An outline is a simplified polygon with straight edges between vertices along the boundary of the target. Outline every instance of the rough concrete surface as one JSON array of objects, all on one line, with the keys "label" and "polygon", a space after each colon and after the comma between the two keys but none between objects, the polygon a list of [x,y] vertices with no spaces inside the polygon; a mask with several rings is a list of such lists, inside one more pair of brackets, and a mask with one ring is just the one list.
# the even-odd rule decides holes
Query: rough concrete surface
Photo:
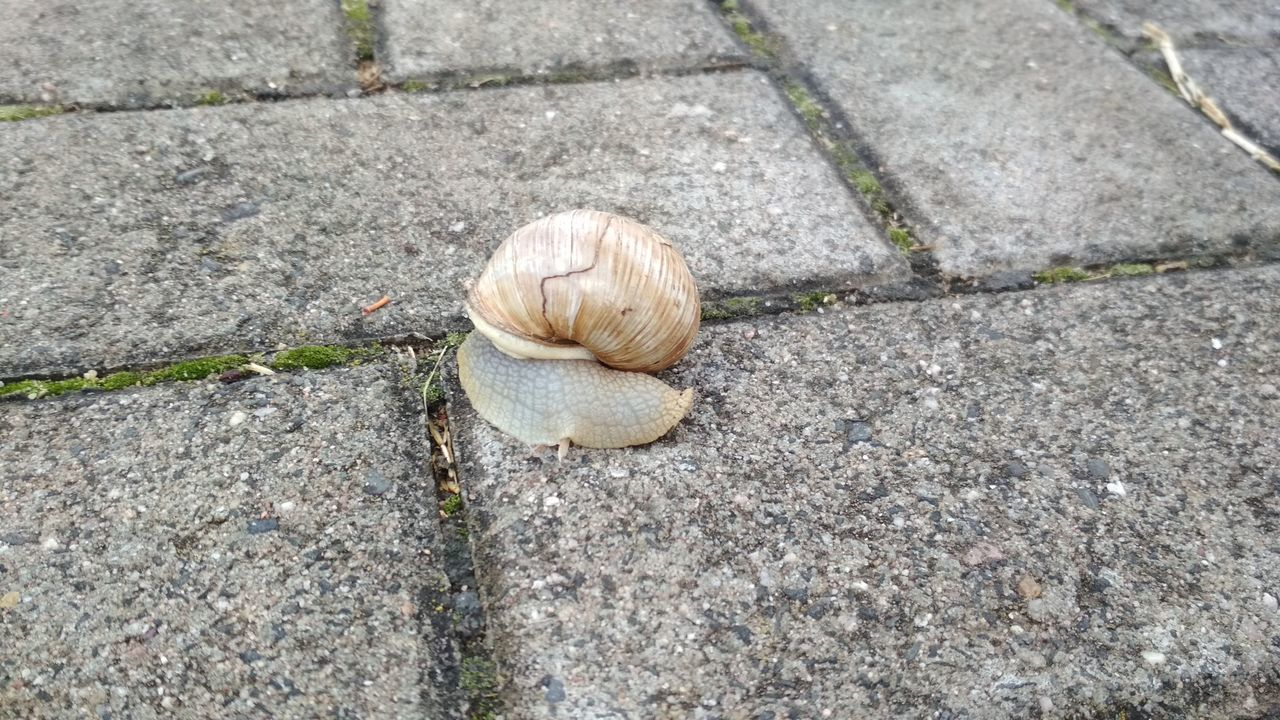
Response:
[{"label": "rough concrete surface", "polygon": [[[907,265],[872,225],[762,74],[747,72],[679,78],[340,101],[315,101],[48,119],[15,124],[0,137],[0,375],[59,372],[235,349],[419,332],[440,333],[461,314],[462,280],[476,276],[493,248],[510,232],[546,213],[578,207],[618,212],[649,224],[678,244],[704,293],[755,292],[802,284],[853,286],[903,280]],[[394,304],[365,318],[359,309],[386,293]]]},{"label": "rough concrete surface", "polygon": [[1265,38],[1280,39],[1280,6],[1271,0],[1073,0],[1073,4],[1098,21],[1134,39],[1142,38],[1141,28],[1144,22],[1153,22],[1179,40]]},{"label": "rough concrete surface", "polygon": [[171,2],[164,0],[0,0],[0,45],[5,51],[5,62],[0,64],[0,100],[12,102],[50,102],[132,107],[192,101],[206,92],[309,92],[355,88],[354,57],[336,0],[225,0],[218,2]]},{"label": "rough concrete surface", "polygon": [[803,3],[757,0],[749,4],[764,17],[768,29],[780,33],[876,160],[921,243],[932,245],[943,272],[978,277],[1002,271],[1208,253],[1227,253],[1280,242],[1280,183],[1072,18],[1048,2],[985,0],[976,3],[902,2]]},{"label": "rough concrete surface", "polygon": [[543,0],[513,4],[496,0],[386,0],[383,11],[385,61],[388,77],[399,80],[448,72],[465,73],[494,69],[526,75],[566,69],[616,65],[641,68],[695,67],[742,55],[709,3],[692,0]]},{"label": "rough concrete surface", "polygon": [[0,717],[452,717],[444,668],[455,662],[449,641],[432,630],[430,612],[448,586],[431,552],[438,542],[435,495],[414,393],[400,389],[394,370],[371,367],[250,380],[232,385],[182,383],[53,401],[6,403],[0,418],[0,575]]},{"label": "rough concrete surface", "polygon": [[1267,147],[1274,154],[1280,157],[1280,48],[1265,48],[1194,49],[1179,52],[1185,71],[1228,113],[1234,123],[1253,140]]},{"label": "rough concrete surface", "polygon": [[536,456],[479,420],[455,390],[450,410],[470,512],[478,574],[511,717],[840,717],[1253,717],[1280,711],[1280,611],[1276,427],[1280,419],[1280,270],[1272,267],[847,309],[707,327],[689,358],[666,377],[698,394],[691,416],[665,440],[627,451],[575,451],[563,465],[549,451]]}]

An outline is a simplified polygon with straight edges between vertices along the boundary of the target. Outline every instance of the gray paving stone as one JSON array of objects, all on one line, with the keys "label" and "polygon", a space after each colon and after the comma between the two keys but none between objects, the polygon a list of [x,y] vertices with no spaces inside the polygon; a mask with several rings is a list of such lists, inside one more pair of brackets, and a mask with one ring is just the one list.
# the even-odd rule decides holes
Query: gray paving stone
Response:
[{"label": "gray paving stone", "polygon": [[0,0],[0,47],[5,48],[6,61],[0,64],[0,99],[11,102],[53,102],[131,107],[190,101],[211,90],[226,92],[317,92],[356,87],[353,52],[345,36],[342,16],[334,0],[231,0],[196,3],[155,0],[50,0],[39,2]]},{"label": "gray paving stone", "polygon": [[5,403],[0,417],[0,586],[0,717],[450,717],[445,666],[456,662],[450,643],[433,632],[429,613],[449,587],[431,554],[438,541],[434,490],[414,393],[398,386],[398,372],[387,366],[250,380],[232,385],[185,383],[53,401]]},{"label": "gray paving stone", "polygon": [[1254,140],[1266,146],[1275,154],[1280,154],[1280,48],[1262,49],[1226,48],[1220,49],[1191,49],[1178,52],[1187,73],[1229,113],[1234,123]]},{"label": "gray paving stone", "polygon": [[876,158],[923,243],[935,245],[941,269],[955,275],[978,276],[1071,263],[1093,263],[1240,250],[1240,244],[1274,246],[1280,239],[1280,184],[1053,3],[990,0],[974,3],[903,2],[794,3],[765,0],[753,2],[772,30],[780,32]]},{"label": "gray paving stone", "polygon": [[[64,117],[18,123],[0,134],[0,374],[60,372],[244,348],[444,330],[461,317],[462,281],[477,274],[493,248],[512,230],[546,213],[583,206],[618,212],[651,224],[678,244],[703,288],[714,293],[759,291],[805,283],[851,286],[900,281],[908,272],[900,256],[871,225],[762,74],[748,73],[341,101],[319,100],[141,113]],[[364,319],[359,309],[386,293],[395,304]]]},{"label": "gray paving stone", "polygon": [[453,72],[497,71],[526,74],[615,65],[648,69],[694,67],[742,56],[731,36],[708,2],[697,0],[647,0],[643,4],[624,0],[542,0],[535,2],[512,3],[489,0],[386,0],[383,11],[385,53],[378,58],[386,65],[386,77],[396,80]]},{"label": "gray paving stone", "polygon": [[512,717],[974,717],[1117,717],[1127,707],[1155,717],[1255,717],[1280,709],[1280,584],[1277,423],[1280,419],[1280,269],[1271,267],[847,309],[708,327],[669,379],[698,393],[691,415],[669,437],[646,447],[621,451],[575,451],[562,466],[551,451],[536,455],[482,423],[454,390],[450,412],[470,507],[478,576]]},{"label": "gray paving stone", "polygon": [[1134,39],[1141,39],[1143,22],[1152,21],[1178,39],[1209,38],[1233,38],[1280,39],[1280,7],[1272,0],[1124,0],[1072,0],[1074,5],[1095,19]]}]

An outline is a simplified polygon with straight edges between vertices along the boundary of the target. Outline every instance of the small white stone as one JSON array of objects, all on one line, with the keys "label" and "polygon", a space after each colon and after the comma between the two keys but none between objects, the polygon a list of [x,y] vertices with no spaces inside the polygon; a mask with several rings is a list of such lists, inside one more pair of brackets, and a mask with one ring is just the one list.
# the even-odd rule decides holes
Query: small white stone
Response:
[{"label": "small white stone", "polygon": [[725,172],[727,169],[727,164],[723,162],[717,162],[712,165],[712,170],[716,172]]},{"label": "small white stone", "polygon": [[560,505],[562,503],[561,499],[556,496],[548,496],[543,499],[543,503],[544,507],[552,507]]},{"label": "small white stone", "polygon": [[1110,482],[1106,484],[1106,489],[1111,493],[1120,497],[1125,497],[1127,493],[1124,486],[1121,482]]},{"label": "small white stone", "polygon": [[247,414],[241,411],[235,411],[230,417],[228,421],[229,425],[233,427],[240,425],[248,418]]},{"label": "small white stone", "polygon": [[1156,651],[1144,651],[1142,654],[1143,659],[1149,664],[1154,666],[1164,664],[1167,659],[1164,653]]},{"label": "small white stone", "polygon": [[277,509],[282,512],[289,512],[295,509],[296,505],[293,501],[284,501],[277,506]]},{"label": "small white stone", "polygon": [[1221,367],[1226,367],[1228,364],[1228,360],[1224,358],[1217,360],[1217,365]]},{"label": "small white stone", "polygon": [[1263,605],[1269,610],[1273,612],[1280,608],[1280,602],[1278,602],[1277,598],[1269,593],[1264,593],[1262,597]]},{"label": "small white stone", "polygon": [[549,110],[545,112],[545,116],[547,120],[551,120],[555,118],[558,112],[553,110]]},{"label": "small white stone", "polygon": [[1216,350],[1220,350],[1223,348],[1223,344],[1220,339],[1215,337],[1211,341],[1211,346]]},{"label": "small white stone", "polygon": [[58,540],[54,537],[49,537],[42,541],[42,547],[47,550],[55,550],[59,548],[59,544]]},{"label": "small white stone", "polygon": [[466,227],[466,223],[463,221],[458,221],[451,225],[450,230],[455,233],[463,231]]}]

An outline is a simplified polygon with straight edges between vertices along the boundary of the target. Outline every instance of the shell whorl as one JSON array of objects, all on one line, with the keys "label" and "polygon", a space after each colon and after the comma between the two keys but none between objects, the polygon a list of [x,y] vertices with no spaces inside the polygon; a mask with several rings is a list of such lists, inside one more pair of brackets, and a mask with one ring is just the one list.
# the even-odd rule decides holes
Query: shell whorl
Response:
[{"label": "shell whorl", "polygon": [[617,369],[652,372],[671,366],[687,353],[701,321],[697,287],[680,254],[669,241],[639,222],[608,213],[578,209],[548,216],[518,229],[501,244],[468,292],[467,311],[479,330],[510,356],[547,359],[595,359]]}]

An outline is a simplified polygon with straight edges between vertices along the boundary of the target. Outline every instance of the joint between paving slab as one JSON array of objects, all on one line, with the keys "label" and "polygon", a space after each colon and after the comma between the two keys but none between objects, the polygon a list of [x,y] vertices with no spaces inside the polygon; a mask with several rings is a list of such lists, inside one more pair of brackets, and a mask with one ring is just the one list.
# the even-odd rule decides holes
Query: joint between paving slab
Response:
[{"label": "joint between paving slab", "polygon": [[57,377],[39,377],[23,376],[0,379],[0,402],[7,400],[33,400],[79,392],[109,392],[137,387],[147,387],[171,382],[204,380],[214,377],[225,383],[232,383],[260,375],[296,372],[366,364],[386,360],[389,347],[428,348],[449,340],[434,341],[420,336],[404,336],[356,345],[308,345],[268,352],[227,354],[193,358],[162,364],[142,364],[105,370],[89,369],[76,375]]},{"label": "joint between paving slab", "polygon": [[911,225],[899,210],[902,205],[893,199],[894,193],[886,192],[885,186],[892,183],[873,168],[879,168],[869,144],[856,138],[851,125],[817,87],[810,74],[799,64],[791,60],[792,54],[781,36],[771,31],[759,16],[742,0],[721,0],[715,4],[730,28],[751,51],[802,121],[816,145],[837,171],[843,182],[860,198],[872,221],[883,228],[883,240],[903,255],[917,278],[942,290],[942,280],[929,246],[918,243]]},{"label": "joint between paving slab", "polygon": [[626,60],[597,65],[574,64],[559,66],[551,70],[530,74],[518,68],[501,67],[472,69],[464,71],[447,71],[386,83],[387,87],[408,93],[429,93],[538,85],[566,85],[618,81],[646,78],[678,77],[739,71],[751,67],[751,63],[738,58],[714,58],[700,65],[644,65]]},{"label": "joint between paving slab", "polygon": [[486,639],[488,626],[475,575],[475,562],[469,532],[469,509],[466,492],[459,475],[443,385],[443,377],[449,356],[466,338],[467,333],[449,333],[418,360],[408,381],[419,391],[431,455],[431,469],[438,510],[443,565],[449,586],[433,606],[426,608],[436,632],[445,632],[456,644],[460,657],[451,672],[451,691],[456,705],[464,707],[467,720],[482,720],[493,717],[500,710],[499,693],[501,682]]}]

